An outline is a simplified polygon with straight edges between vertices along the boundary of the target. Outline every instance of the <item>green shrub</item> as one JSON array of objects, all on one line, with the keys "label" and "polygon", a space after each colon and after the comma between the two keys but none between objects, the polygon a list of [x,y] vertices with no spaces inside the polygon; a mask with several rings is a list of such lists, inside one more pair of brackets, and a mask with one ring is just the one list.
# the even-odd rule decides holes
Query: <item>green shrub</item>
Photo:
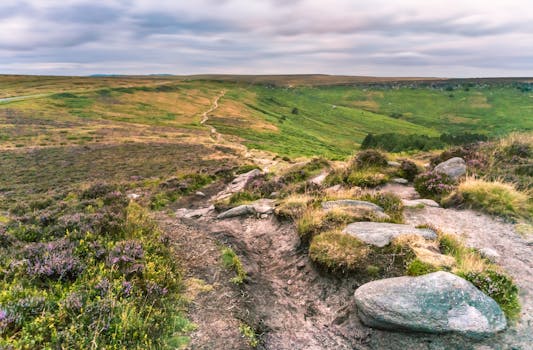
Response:
[{"label": "green shrub", "polygon": [[351,167],[359,168],[376,167],[387,167],[387,160],[385,156],[380,152],[375,150],[370,149],[358,152],[356,156],[352,162]]},{"label": "green shrub", "polygon": [[241,284],[245,282],[247,276],[241,261],[234,251],[228,247],[224,247],[221,252],[221,256],[224,267],[228,269],[232,269],[235,272],[236,276],[231,279],[231,282],[237,284]]},{"label": "green shrub", "polygon": [[235,170],[235,174],[238,174],[236,175],[247,173],[253,170],[257,169],[261,170],[259,169],[261,168],[256,165],[252,164],[246,164],[239,167]]},{"label": "green shrub", "polygon": [[419,170],[417,165],[413,162],[409,160],[402,160],[401,163],[399,170],[399,173],[401,177],[406,179],[409,181],[413,181],[418,174],[419,174]]},{"label": "green shrub", "polygon": [[241,323],[239,327],[239,329],[243,337],[247,339],[248,344],[253,348],[256,348],[259,344],[259,340],[257,335],[253,328],[246,324],[242,323]]},{"label": "green shrub", "polygon": [[388,176],[382,173],[380,173],[378,169],[372,168],[366,168],[364,169],[357,169],[350,171],[346,178],[345,182],[350,185],[362,187],[367,188],[371,188],[379,186],[384,184],[388,182]]},{"label": "green shrub", "polygon": [[392,193],[388,192],[377,192],[375,193],[368,193],[358,197],[359,201],[360,200],[371,202],[383,208],[385,213],[389,215],[391,219],[390,221],[396,223],[403,223],[403,209],[404,209],[402,201],[400,197]]},{"label": "green shrub", "polygon": [[521,310],[518,295],[518,288],[510,277],[502,273],[490,269],[480,272],[474,272],[460,273],[459,275],[469,281],[486,294],[495,300],[500,306],[508,318],[512,320],[518,318]]},{"label": "green shrub", "polygon": [[456,186],[456,181],[447,175],[440,173],[431,171],[420,174],[416,177],[414,181],[414,186],[417,192],[422,196],[427,198],[431,198],[439,200],[444,196],[448,194],[454,190]]}]

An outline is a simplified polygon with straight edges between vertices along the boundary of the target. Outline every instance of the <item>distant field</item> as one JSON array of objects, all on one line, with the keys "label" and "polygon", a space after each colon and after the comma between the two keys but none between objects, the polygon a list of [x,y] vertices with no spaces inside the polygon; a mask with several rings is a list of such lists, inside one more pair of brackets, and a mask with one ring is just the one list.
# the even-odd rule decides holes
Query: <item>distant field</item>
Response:
[{"label": "distant field", "polygon": [[30,96],[21,100],[0,102],[0,149],[23,149],[29,147],[52,147],[133,142],[184,143],[215,143],[209,136],[210,128],[200,125],[202,113],[209,109],[215,98],[222,91],[226,92],[219,105],[210,117],[209,124],[231,139],[245,144],[250,147],[293,157],[321,154],[333,158],[342,158],[356,150],[367,134],[393,133],[438,136],[444,132],[473,132],[499,136],[517,130],[533,130],[533,91],[522,88],[528,79],[457,80],[404,78],[340,77],[319,75],[289,76],[91,77],[56,77],[0,76],[0,98]]}]

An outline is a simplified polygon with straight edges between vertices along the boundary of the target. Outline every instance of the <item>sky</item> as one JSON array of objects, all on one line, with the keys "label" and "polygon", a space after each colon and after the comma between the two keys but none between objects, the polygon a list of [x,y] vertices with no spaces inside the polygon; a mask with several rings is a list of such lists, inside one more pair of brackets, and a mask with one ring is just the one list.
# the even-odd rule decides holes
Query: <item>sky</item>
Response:
[{"label": "sky", "polygon": [[381,76],[488,77],[505,76],[533,76],[533,0],[244,0],[1,0],[0,8],[0,74],[41,74],[64,75],[115,74],[306,74],[310,73]]}]

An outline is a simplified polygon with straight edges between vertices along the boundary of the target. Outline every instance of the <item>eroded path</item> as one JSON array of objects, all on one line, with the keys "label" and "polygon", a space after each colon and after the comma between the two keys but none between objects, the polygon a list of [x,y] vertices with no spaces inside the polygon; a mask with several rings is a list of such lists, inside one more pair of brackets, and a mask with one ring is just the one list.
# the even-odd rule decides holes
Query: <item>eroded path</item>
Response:
[{"label": "eroded path", "polygon": [[219,95],[215,98],[211,107],[206,111],[202,114],[202,118],[200,124],[203,125],[209,126],[211,134],[211,135],[215,140],[220,141],[222,140],[222,136],[217,130],[214,126],[208,125],[207,123],[209,120],[209,114],[216,110],[218,107],[218,103],[221,98],[225,95],[226,91],[221,91],[220,95]]},{"label": "eroded path", "polygon": [[[429,222],[447,231],[467,234],[468,242],[479,247],[491,247],[499,251],[503,267],[516,278],[522,290],[523,316],[519,324],[494,337],[477,342],[452,335],[432,335],[382,331],[365,327],[356,317],[352,301],[354,292],[363,282],[356,276],[337,277],[319,272],[308,260],[307,253],[301,246],[293,224],[281,222],[272,216],[262,219],[252,217],[217,220],[213,210],[197,219],[177,219],[166,216],[162,221],[173,242],[184,250],[182,262],[188,266],[188,278],[201,279],[214,288],[194,299],[189,315],[199,328],[192,335],[191,349],[243,349],[250,348],[237,329],[243,322],[252,326],[262,335],[260,349],[282,350],[317,349],[485,349],[528,349],[531,343],[531,263],[528,243],[514,232],[511,225],[472,211],[460,211],[438,208],[406,210],[406,220],[415,224]],[[248,281],[240,287],[230,283],[231,273],[221,267],[220,244],[231,246],[240,258],[248,274]],[[209,208],[209,198],[188,206],[195,208]],[[405,196],[412,196],[412,189],[404,188]],[[218,193],[212,192],[210,198],[216,198]]]}]

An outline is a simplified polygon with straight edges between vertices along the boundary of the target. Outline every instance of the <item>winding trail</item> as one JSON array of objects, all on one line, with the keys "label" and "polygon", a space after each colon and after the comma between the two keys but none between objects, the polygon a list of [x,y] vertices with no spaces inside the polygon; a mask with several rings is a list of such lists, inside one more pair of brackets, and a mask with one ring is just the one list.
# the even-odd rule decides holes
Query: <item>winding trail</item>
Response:
[{"label": "winding trail", "polygon": [[0,98],[0,104],[3,104],[12,102],[16,102],[25,100],[30,99],[44,97],[49,95],[51,94],[34,94],[36,95],[17,96],[4,98]]},{"label": "winding trail", "polygon": [[202,115],[202,119],[200,123],[201,125],[205,125],[210,127],[211,136],[218,142],[222,141],[222,136],[217,130],[214,126],[207,124],[209,120],[209,114],[216,110],[218,107],[218,103],[221,98],[225,95],[226,91],[224,89],[215,99],[212,105],[209,110],[205,111]]}]

